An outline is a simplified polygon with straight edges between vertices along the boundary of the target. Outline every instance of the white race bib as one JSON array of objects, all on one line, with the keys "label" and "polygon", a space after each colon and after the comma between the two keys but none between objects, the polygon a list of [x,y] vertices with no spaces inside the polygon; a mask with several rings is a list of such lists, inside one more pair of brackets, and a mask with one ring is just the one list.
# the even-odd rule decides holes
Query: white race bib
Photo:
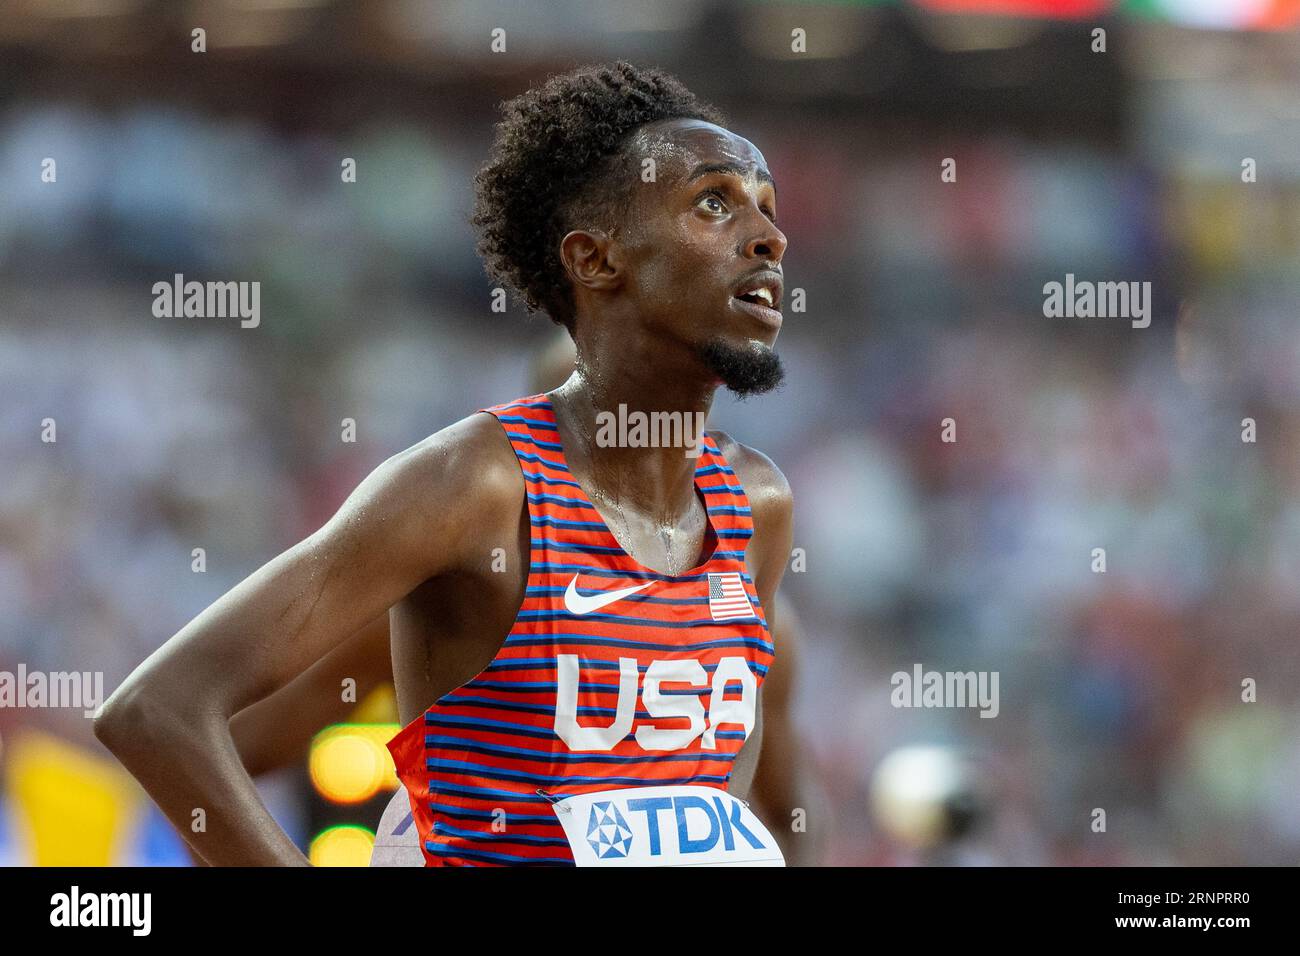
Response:
[{"label": "white race bib", "polygon": [[551,805],[561,823],[578,866],[785,866],[784,858],[774,838],[744,802],[714,787],[688,785],[621,788],[565,797]]}]

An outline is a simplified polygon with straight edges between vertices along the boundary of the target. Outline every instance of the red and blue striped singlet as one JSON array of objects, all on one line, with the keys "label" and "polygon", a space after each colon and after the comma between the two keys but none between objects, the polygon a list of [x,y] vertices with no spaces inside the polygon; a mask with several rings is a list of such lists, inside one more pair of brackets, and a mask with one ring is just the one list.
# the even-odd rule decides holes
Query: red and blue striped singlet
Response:
[{"label": "red and blue striped singlet", "polygon": [[627,555],[568,469],[551,404],[544,394],[483,410],[495,416],[506,432],[524,473],[530,529],[530,565],[523,604],[499,652],[478,676],[441,697],[388,744],[407,792],[427,865],[573,864],[573,857],[550,800],[578,793],[626,787],[686,784],[727,788],[735,758],[753,725],[757,692],[773,659],[774,646],[745,561],[745,548],[753,533],[752,513],[745,492],[712,438],[706,436],[693,479],[707,509],[706,562],[678,576],[652,572]]}]

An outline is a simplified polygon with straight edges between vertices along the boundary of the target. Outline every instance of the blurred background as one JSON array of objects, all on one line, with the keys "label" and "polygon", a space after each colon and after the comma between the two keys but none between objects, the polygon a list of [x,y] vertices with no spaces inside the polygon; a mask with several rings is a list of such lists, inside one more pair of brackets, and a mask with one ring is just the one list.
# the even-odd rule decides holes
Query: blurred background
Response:
[{"label": "blurred background", "polygon": [[[380,461],[478,408],[530,392],[530,365],[556,334],[546,318],[495,312],[467,220],[499,101],[577,63],[623,58],[672,70],[763,150],[778,182],[788,287],[806,290],[807,312],[788,312],[779,344],[789,375],[782,392],[741,403],[720,395],[710,423],[767,452],[791,479],[806,570],[788,573],[783,592],[804,621],[793,707],[812,862],[826,864],[1295,864],[1300,845],[1300,64],[1300,0],[930,0],[907,3],[213,0],[10,0],[0,3],[0,669],[103,671],[106,691],[227,588],[321,525]],[[0,708],[0,863],[189,864],[168,824],[98,744],[80,710]],[[348,760],[396,731],[391,699],[379,693],[318,740],[314,759],[259,781],[278,820],[320,863],[357,859],[393,783],[390,772]],[[151,287],[173,277],[261,282],[261,326],[243,330],[236,319],[154,318]],[[1043,285],[1065,277],[1153,283],[1153,322],[1043,317]],[[999,672],[1000,714],[892,707],[890,675],[924,669]],[[917,827],[879,808],[903,801],[922,817],[977,806],[971,826]],[[1258,681],[1258,702],[1242,703],[1243,679]],[[57,421],[57,443],[39,440],[44,418]],[[490,53],[492,29],[506,30],[506,52]],[[343,418],[357,421],[355,443],[339,441]],[[806,30],[807,53],[790,52],[794,28]],[[57,159],[57,183],[41,181],[44,158]],[[956,420],[957,442],[940,441],[942,419]],[[206,30],[206,53],[190,52],[194,27]],[[956,182],[940,182],[943,159],[956,158]],[[342,159],[356,159],[356,183],[341,181]],[[1256,420],[1258,441],[1242,442],[1243,418]]]}]

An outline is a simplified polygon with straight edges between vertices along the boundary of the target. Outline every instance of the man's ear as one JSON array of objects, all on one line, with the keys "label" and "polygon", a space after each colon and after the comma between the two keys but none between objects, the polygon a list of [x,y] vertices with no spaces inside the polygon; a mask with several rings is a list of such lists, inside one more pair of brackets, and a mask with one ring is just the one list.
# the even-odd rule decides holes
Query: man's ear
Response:
[{"label": "man's ear", "polygon": [[617,244],[603,231],[574,230],[565,235],[560,244],[560,255],[567,272],[575,284],[594,291],[608,291],[617,287],[622,281],[620,251]]}]

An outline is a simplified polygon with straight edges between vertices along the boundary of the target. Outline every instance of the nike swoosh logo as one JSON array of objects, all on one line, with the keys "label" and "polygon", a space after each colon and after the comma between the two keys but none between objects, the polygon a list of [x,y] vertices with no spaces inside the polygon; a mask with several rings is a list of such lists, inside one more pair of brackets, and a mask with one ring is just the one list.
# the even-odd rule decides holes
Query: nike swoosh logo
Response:
[{"label": "nike swoosh logo", "polygon": [[640,585],[609,591],[601,591],[588,595],[579,594],[577,583],[579,575],[575,574],[567,587],[564,597],[564,603],[567,610],[575,615],[585,615],[625,598],[649,586],[651,582],[647,582]]}]

